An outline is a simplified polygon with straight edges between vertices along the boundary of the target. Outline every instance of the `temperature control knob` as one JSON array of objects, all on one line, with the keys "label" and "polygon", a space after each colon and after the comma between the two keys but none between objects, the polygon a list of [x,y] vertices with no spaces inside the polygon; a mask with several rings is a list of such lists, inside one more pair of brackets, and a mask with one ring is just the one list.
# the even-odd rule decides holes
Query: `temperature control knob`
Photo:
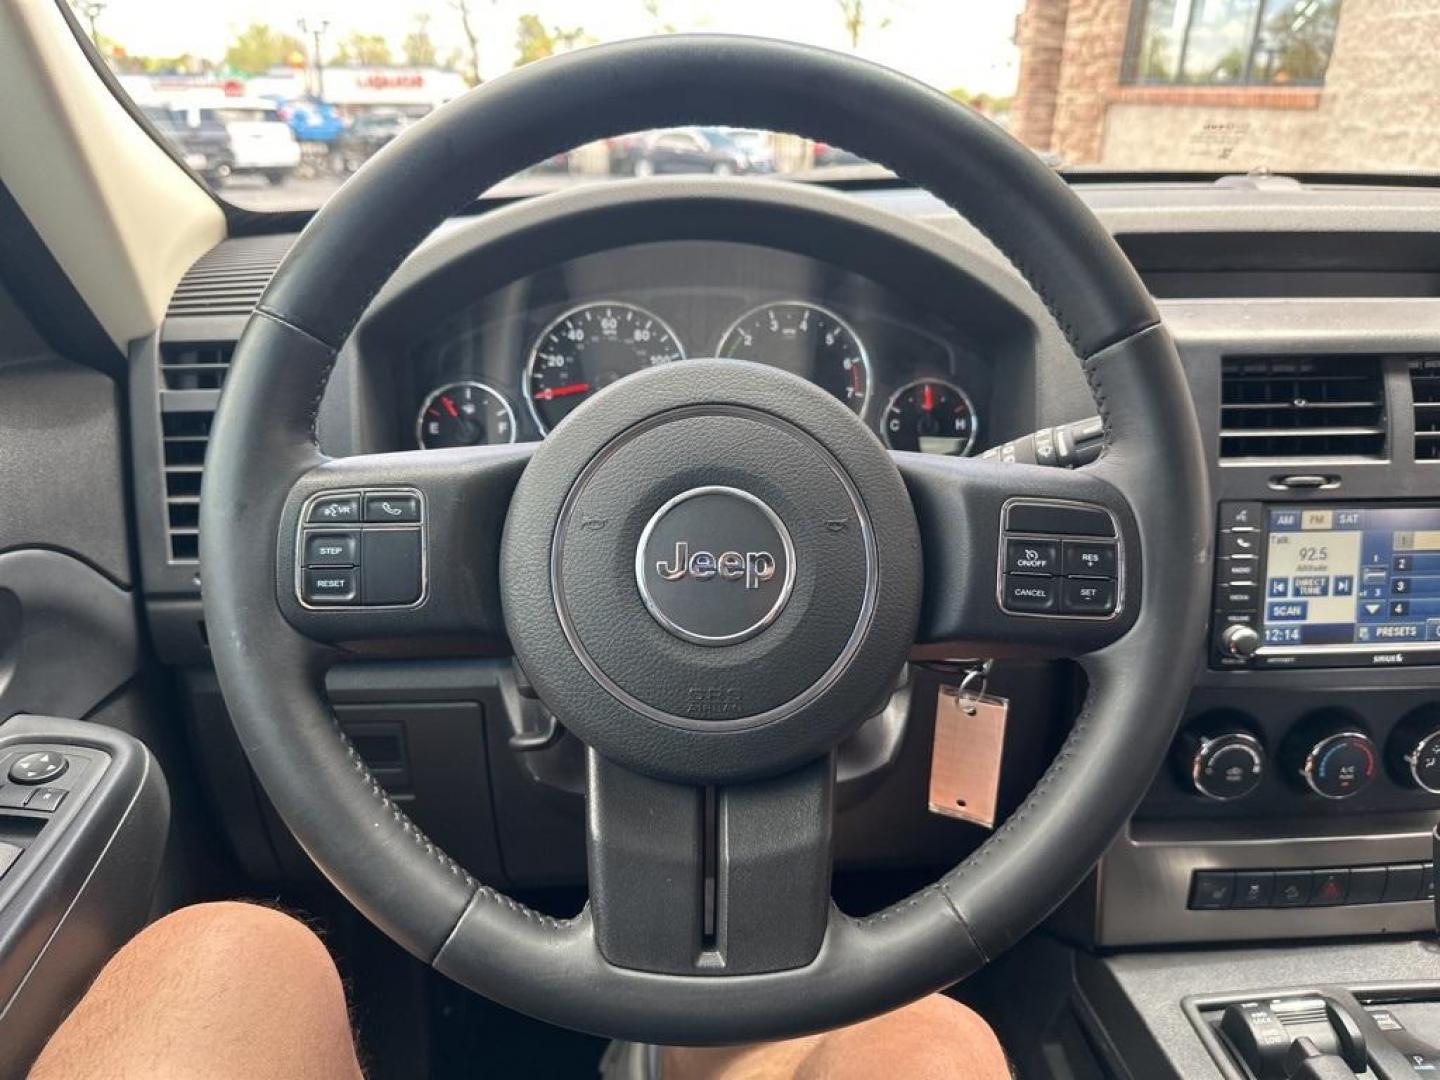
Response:
[{"label": "temperature control knob", "polygon": [[1259,633],[1249,624],[1234,624],[1225,628],[1220,637],[1220,648],[1228,655],[1238,657],[1250,657],[1256,652],[1261,643]]},{"label": "temperature control knob", "polygon": [[1426,706],[1412,713],[1397,726],[1390,742],[1389,758],[1395,778],[1405,785],[1433,794],[1440,794],[1440,708]]},{"label": "temperature control knob", "polygon": [[1206,734],[1191,732],[1182,737],[1180,764],[1188,780],[1199,794],[1216,801],[1231,801],[1250,795],[1261,784],[1266,768],[1266,759],[1263,747],[1253,735],[1241,730],[1229,730]]},{"label": "temperature control knob", "polygon": [[1311,791],[1325,798],[1335,800],[1348,798],[1357,794],[1369,785],[1377,771],[1378,755],[1375,745],[1369,736],[1357,729],[1346,728],[1323,735],[1310,744],[1300,765],[1300,776]]}]

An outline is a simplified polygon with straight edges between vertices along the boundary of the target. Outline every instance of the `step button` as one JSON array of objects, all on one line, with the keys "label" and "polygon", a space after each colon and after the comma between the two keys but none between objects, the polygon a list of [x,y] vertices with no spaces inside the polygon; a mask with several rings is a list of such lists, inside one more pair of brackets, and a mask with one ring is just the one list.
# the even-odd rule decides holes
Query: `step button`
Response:
[{"label": "step button", "polygon": [[358,560],[358,534],[352,531],[342,532],[311,532],[305,537],[304,566],[354,566]]}]

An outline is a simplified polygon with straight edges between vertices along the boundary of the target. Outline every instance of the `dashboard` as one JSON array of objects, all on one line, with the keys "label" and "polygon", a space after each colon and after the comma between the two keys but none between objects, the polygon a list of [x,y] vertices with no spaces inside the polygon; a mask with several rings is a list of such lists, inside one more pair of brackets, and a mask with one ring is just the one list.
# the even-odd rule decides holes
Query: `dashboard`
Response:
[{"label": "dashboard", "polygon": [[394,449],[505,443],[543,438],[583,402],[605,390],[622,393],[624,377],[645,367],[715,356],[778,367],[820,386],[856,413],[893,449],[964,455],[981,447],[993,385],[984,337],[975,327],[907,299],[872,279],[814,257],[751,244],[717,241],[669,241],[621,247],[564,260],[459,305],[413,348],[399,374],[400,388],[390,426]]}]

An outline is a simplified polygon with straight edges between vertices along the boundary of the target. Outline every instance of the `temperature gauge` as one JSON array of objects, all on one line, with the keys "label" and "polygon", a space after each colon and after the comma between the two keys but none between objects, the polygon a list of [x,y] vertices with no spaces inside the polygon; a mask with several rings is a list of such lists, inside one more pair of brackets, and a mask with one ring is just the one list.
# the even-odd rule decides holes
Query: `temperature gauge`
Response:
[{"label": "temperature gauge", "polygon": [[956,456],[966,456],[974,446],[977,428],[977,418],[969,397],[960,387],[939,379],[924,379],[902,386],[891,398],[881,422],[886,443],[893,449]]},{"label": "temperature gauge", "polygon": [[512,443],[516,438],[516,424],[514,412],[507,400],[492,388],[478,381],[464,381],[440,387],[431,393],[422,405],[416,424],[417,442],[421,449]]}]

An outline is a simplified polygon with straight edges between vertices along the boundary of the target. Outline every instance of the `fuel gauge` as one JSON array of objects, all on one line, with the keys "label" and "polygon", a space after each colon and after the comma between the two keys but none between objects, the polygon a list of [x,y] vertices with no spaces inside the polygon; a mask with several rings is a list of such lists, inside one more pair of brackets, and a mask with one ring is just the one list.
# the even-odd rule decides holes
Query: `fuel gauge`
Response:
[{"label": "fuel gauge", "polygon": [[416,440],[422,449],[512,443],[516,440],[516,425],[514,413],[508,401],[498,392],[480,381],[464,381],[440,387],[432,392],[423,403],[416,421]]},{"label": "fuel gauge", "polygon": [[965,391],[955,384],[940,379],[922,379],[903,386],[891,397],[882,421],[884,438],[891,449],[955,456],[966,456],[974,446],[978,422],[972,403]]}]

